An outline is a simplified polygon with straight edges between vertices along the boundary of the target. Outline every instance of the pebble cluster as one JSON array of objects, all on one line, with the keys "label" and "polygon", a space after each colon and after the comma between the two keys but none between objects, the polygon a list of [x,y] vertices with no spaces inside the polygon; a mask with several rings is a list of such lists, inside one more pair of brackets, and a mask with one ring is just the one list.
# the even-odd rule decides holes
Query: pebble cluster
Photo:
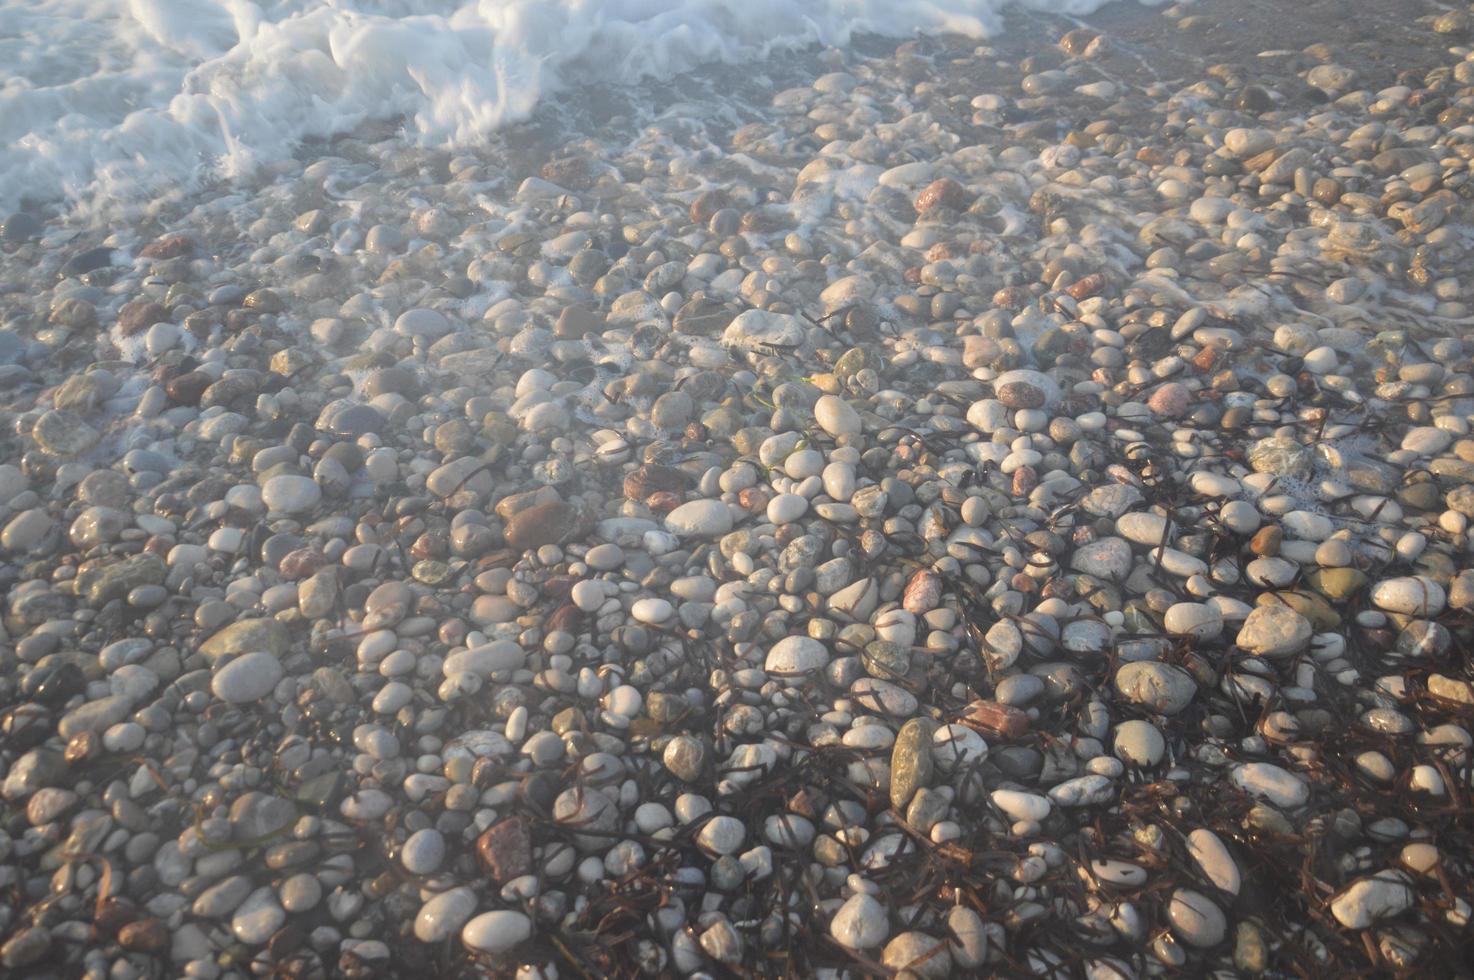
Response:
[{"label": "pebble cluster", "polygon": [[[338,139],[265,176],[105,229],[24,212],[5,218],[0,300],[0,594],[0,973],[40,977],[613,976],[1050,974],[1115,977],[1451,970],[1469,962],[1474,608],[1474,325],[1470,305],[1474,74],[1465,12],[1428,21],[1428,66],[1344,65],[1326,44],[1158,82],[1127,43],[1078,27],[1022,55],[946,37],[792,59],[795,82],[762,105],[684,103],[565,142],[528,174],[487,152],[424,151],[374,134]],[[1204,13],[1168,11],[1191,31]]]}]

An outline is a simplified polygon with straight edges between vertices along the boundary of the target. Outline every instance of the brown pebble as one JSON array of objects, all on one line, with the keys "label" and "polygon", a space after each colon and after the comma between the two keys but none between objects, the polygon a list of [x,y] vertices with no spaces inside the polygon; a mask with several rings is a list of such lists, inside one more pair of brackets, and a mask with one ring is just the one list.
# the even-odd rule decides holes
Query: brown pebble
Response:
[{"label": "brown pebble", "polygon": [[118,942],[126,950],[143,953],[157,953],[162,951],[168,946],[170,939],[170,932],[163,922],[155,918],[146,918],[129,923],[118,932]]},{"label": "brown pebble", "polygon": [[565,603],[557,608],[544,623],[545,632],[561,631],[566,632],[576,632],[584,615],[578,607],[571,603]]},{"label": "brown pebble", "polygon": [[1106,284],[1105,276],[1100,273],[1091,273],[1076,281],[1066,288],[1066,292],[1075,299],[1083,300],[1099,294],[1104,288]]},{"label": "brown pebble", "polygon": [[63,754],[64,759],[69,763],[75,763],[88,760],[95,757],[101,753],[102,747],[100,739],[96,732],[90,731],[83,731],[73,736],[68,742]]},{"label": "brown pebble", "polygon": [[1014,381],[999,386],[996,391],[997,400],[1007,407],[1014,409],[1031,409],[1043,407],[1046,399],[1045,393],[1035,385],[1020,381]]},{"label": "brown pebble", "polygon": [[663,515],[668,514],[680,506],[683,501],[683,495],[667,491],[657,491],[645,499],[646,506],[654,513]]},{"label": "brown pebble", "polygon": [[644,501],[657,492],[684,493],[690,489],[692,482],[691,476],[679,468],[648,462],[627,474],[623,482],[623,492],[628,499],[636,501]]},{"label": "brown pebble", "polygon": [[970,703],[959,718],[960,722],[985,734],[1006,738],[1017,738],[1029,730],[1028,714],[1018,708],[991,701],[980,700]]},{"label": "brown pebble", "polygon": [[714,189],[703,192],[697,196],[690,206],[689,213],[692,222],[699,225],[707,225],[717,212],[734,207],[735,203],[729,193],[721,189]]},{"label": "brown pebble", "polygon": [[167,320],[169,312],[159,303],[142,300],[134,300],[124,305],[119,311],[118,322],[119,329],[123,336],[132,336],[157,323]]},{"label": "brown pebble", "polygon": [[949,178],[942,178],[932,182],[919,193],[914,204],[916,211],[920,214],[925,214],[933,210],[944,207],[962,211],[971,203],[972,195],[958,182]]},{"label": "brown pebble", "polygon": [[496,824],[483,833],[477,843],[478,856],[494,882],[499,884],[529,873],[532,869],[532,840],[525,821],[517,817],[512,817]]},{"label": "brown pebble", "polygon": [[906,585],[902,598],[902,606],[906,611],[918,616],[936,608],[940,600],[942,589],[941,577],[927,569],[921,569],[914,573]]},{"label": "brown pebble", "polygon": [[138,918],[138,910],[130,901],[117,896],[111,896],[98,903],[93,915],[93,925],[101,936],[114,936],[124,927]]},{"label": "brown pebble", "polygon": [[572,505],[559,499],[533,505],[514,514],[508,523],[504,536],[508,546],[519,551],[534,550],[548,544],[555,544],[567,540],[576,533],[578,510]]},{"label": "brown pebble", "polygon": [[199,371],[192,371],[170,379],[165,385],[165,391],[169,398],[180,405],[191,406],[198,405],[205,391],[215,381],[210,375]]},{"label": "brown pebble", "polygon": [[1027,497],[1038,484],[1038,478],[1034,468],[1027,466],[1021,466],[1013,472],[1012,492],[1015,497]]},{"label": "brown pebble", "polygon": [[1249,548],[1252,553],[1262,557],[1272,557],[1278,554],[1283,536],[1283,530],[1277,525],[1268,525],[1263,527],[1254,535],[1249,544]]},{"label": "brown pebble", "polygon": [[166,259],[175,258],[188,254],[194,250],[194,244],[188,237],[180,235],[174,235],[161,238],[144,247],[139,253],[140,257],[147,258]]}]

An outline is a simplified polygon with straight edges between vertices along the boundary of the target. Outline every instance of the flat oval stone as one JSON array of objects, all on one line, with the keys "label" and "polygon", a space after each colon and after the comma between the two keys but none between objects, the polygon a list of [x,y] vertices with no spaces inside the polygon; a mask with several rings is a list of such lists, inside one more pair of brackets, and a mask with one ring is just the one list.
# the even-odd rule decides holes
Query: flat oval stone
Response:
[{"label": "flat oval stone", "polygon": [[1054,807],[1048,798],[1036,794],[1013,790],[1001,789],[992,792],[991,797],[993,804],[1016,821],[1025,821],[1040,822],[1047,818]]},{"label": "flat oval stone", "polygon": [[1333,916],[1348,929],[1364,929],[1383,919],[1398,915],[1412,907],[1415,897],[1410,880],[1405,873],[1395,870],[1385,870],[1353,883],[1332,899],[1330,908]]},{"label": "flat oval stone", "polygon": [[310,511],[322,500],[322,490],[311,478],[289,474],[281,474],[267,480],[262,487],[262,499],[270,511],[285,514],[295,514]]},{"label": "flat oval stone", "polygon": [[1121,696],[1134,703],[1164,715],[1173,715],[1183,710],[1194,698],[1197,688],[1194,678],[1180,667],[1153,661],[1138,661],[1122,665],[1118,670],[1114,684]]},{"label": "flat oval stone", "polygon": [[439,894],[427,900],[416,917],[414,928],[416,938],[425,943],[435,943],[443,940],[457,930],[462,928],[476,908],[477,900],[474,892],[468,887],[456,887]]},{"label": "flat oval stone", "polygon": [[1258,656],[1273,658],[1294,656],[1307,648],[1313,632],[1311,622],[1298,612],[1286,606],[1278,605],[1265,605],[1254,608],[1245,619],[1234,642],[1241,648]]},{"label": "flat oval stone", "polygon": [[673,534],[685,537],[715,537],[732,531],[733,521],[730,510],[725,503],[719,500],[703,499],[688,502],[679,506],[665,516],[665,529]]},{"label": "flat oval stone", "polygon": [[1113,746],[1116,757],[1128,764],[1143,768],[1147,768],[1157,765],[1165,754],[1165,741],[1159,730],[1149,722],[1141,719],[1129,719],[1119,724],[1115,730]]},{"label": "flat oval stone", "polygon": [[427,874],[437,870],[445,857],[446,847],[444,839],[440,832],[432,828],[425,828],[415,832],[406,841],[401,851],[401,862],[406,870],[414,874]]},{"label": "flat oval stone", "polygon": [[1241,873],[1223,841],[1215,833],[1205,828],[1197,828],[1188,835],[1188,853],[1204,877],[1222,891],[1235,895],[1239,893],[1242,882]]},{"label": "flat oval stone", "polygon": [[1310,789],[1306,782],[1291,772],[1270,763],[1251,762],[1235,766],[1230,775],[1232,782],[1242,790],[1282,808],[1296,808],[1308,802]]},{"label": "flat oval stone", "polygon": [[283,668],[275,656],[268,652],[256,651],[243,654],[232,659],[217,671],[211,680],[211,691],[222,700],[236,705],[260,700],[272,691],[283,676]]},{"label": "flat oval stone", "polygon": [[829,651],[820,641],[806,636],[789,636],[778,641],[769,651],[764,663],[764,670],[771,674],[784,675],[798,675],[821,669],[829,663]]},{"label": "flat oval stone", "polygon": [[873,948],[883,943],[889,932],[886,909],[873,897],[864,893],[852,895],[837,911],[830,925],[830,936],[843,947],[857,950]]},{"label": "flat oval stone", "polygon": [[272,888],[264,886],[257,889],[236,909],[231,922],[231,931],[239,941],[249,946],[264,944],[286,920],[286,912],[280,905]]},{"label": "flat oval stone", "polygon": [[1225,938],[1227,931],[1227,921],[1221,909],[1202,893],[1190,889],[1180,888],[1174,892],[1168,906],[1168,916],[1175,934],[1185,942],[1195,947],[1204,948],[1216,945]]},{"label": "flat oval stone", "polygon": [[1376,584],[1371,591],[1371,599],[1379,608],[1391,612],[1428,618],[1439,615],[1446,606],[1446,592],[1438,583],[1424,576],[1409,576],[1384,580]]},{"label": "flat oval stone", "polygon": [[825,432],[836,438],[857,436],[862,429],[861,419],[858,413],[848,402],[838,396],[826,394],[820,397],[815,405],[814,413],[816,421]]},{"label": "flat oval stone", "polygon": [[1090,863],[1091,872],[1100,880],[1108,884],[1124,886],[1137,886],[1145,883],[1149,879],[1146,870],[1138,865],[1116,859],[1093,859]]},{"label": "flat oval stone", "polygon": [[477,951],[499,953],[510,949],[528,939],[532,933],[532,920],[521,912],[505,910],[482,913],[465,924],[461,934],[462,942],[469,948]]}]

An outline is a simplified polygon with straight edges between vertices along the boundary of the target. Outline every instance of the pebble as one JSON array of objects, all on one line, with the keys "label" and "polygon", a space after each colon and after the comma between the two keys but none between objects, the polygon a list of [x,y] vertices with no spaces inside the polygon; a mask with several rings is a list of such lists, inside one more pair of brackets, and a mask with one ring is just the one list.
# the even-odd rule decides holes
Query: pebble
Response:
[{"label": "pebble", "polygon": [[780,640],[770,648],[764,663],[764,668],[768,673],[778,675],[798,675],[822,669],[829,663],[829,652],[822,643],[809,637],[791,636]]},{"label": "pebble", "polygon": [[1290,657],[1303,651],[1309,646],[1312,634],[1312,626],[1304,616],[1290,608],[1276,605],[1267,605],[1254,608],[1244,620],[1235,641],[1239,647],[1255,655],[1270,658]]},{"label": "pebble", "polygon": [[1299,777],[1274,764],[1257,762],[1251,762],[1235,766],[1231,771],[1231,779],[1236,786],[1248,793],[1283,808],[1294,808],[1304,805],[1309,798],[1309,786]]},{"label": "pebble", "polygon": [[723,502],[712,500],[696,500],[681,505],[666,515],[665,526],[668,531],[682,537],[708,538],[725,534],[732,530],[733,520],[729,510]]},{"label": "pebble", "polygon": [[1120,695],[1133,703],[1162,715],[1174,715],[1185,709],[1193,700],[1197,692],[1197,686],[1190,674],[1178,667],[1153,661],[1139,661],[1122,665],[1117,671],[1114,686]]},{"label": "pebble", "polygon": [[1399,915],[1413,906],[1415,897],[1410,880],[1402,871],[1382,871],[1354,882],[1331,899],[1330,911],[1339,923],[1349,929],[1365,929],[1384,919]]},{"label": "pebble", "polygon": [[211,690],[221,700],[234,704],[243,704],[261,700],[271,692],[284,675],[281,663],[271,652],[255,651],[236,656],[217,670],[211,680]]},{"label": "pebble", "polygon": [[1214,946],[1223,941],[1227,933],[1227,921],[1221,909],[1203,894],[1192,889],[1178,888],[1172,895],[1168,903],[1168,916],[1175,934],[1189,945],[1201,948]]},{"label": "pebble", "polygon": [[1220,837],[1207,828],[1197,828],[1189,833],[1187,839],[1188,854],[1204,877],[1216,888],[1231,895],[1237,895],[1241,889],[1242,877],[1239,868]]},{"label": "pebble", "polygon": [[321,488],[308,477],[290,475],[285,474],[270,478],[262,487],[262,500],[270,511],[285,514],[298,514],[313,510],[320,502],[322,497]]},{"label": "pebble", "polygon": [[462,942],[470,949],[478,952],[501,953],[511,949],[530,938],[533,930],[532,922],[524,913],[507,910],[497,910],[480,914],[466,922],[461,932]]},{"label": "pebble", "polygon": [[425,828],[415,832],[405,842],[401,852],[401,862],[406,870],[412,874],[422,875],[431,873],[439,868],[446,855],[446,845],[443,836],[437,831],[431,828]]},{"label": "pebble", "polygon": [[416,938],[425,943],[439,943],[463,927],[477,908],[476,894],[470,887],[454,887],[435,895],[423,904],[415,919],[414,930]]},{"label": "pebble", "polygon": [[844,948],[855,950],[867,950],[881,945],[889,934],[889,924],[884,906],[869,894],[861,893],[850,897],[836,912],[830,925],[830,936]]}]

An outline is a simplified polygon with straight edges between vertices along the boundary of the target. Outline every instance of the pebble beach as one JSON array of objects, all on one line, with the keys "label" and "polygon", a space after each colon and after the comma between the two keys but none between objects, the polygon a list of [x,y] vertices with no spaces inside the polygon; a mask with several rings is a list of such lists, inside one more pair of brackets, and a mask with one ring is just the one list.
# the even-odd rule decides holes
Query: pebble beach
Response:
[{"label": "pebble beach", "polygon": [[422,147],[391,118],[302,144],[291,158],[128,205],[19,198],[0,236],[0,976],[49,980],[703,977],[1468,977],[1474,974],[1474,205],[1474,14],[1461,5],[1208,0],[1183,6],[1112,5],[1083,18],[1010,10],[997,37],[863,35],[648,82],[570,89],[475,144]]}]

